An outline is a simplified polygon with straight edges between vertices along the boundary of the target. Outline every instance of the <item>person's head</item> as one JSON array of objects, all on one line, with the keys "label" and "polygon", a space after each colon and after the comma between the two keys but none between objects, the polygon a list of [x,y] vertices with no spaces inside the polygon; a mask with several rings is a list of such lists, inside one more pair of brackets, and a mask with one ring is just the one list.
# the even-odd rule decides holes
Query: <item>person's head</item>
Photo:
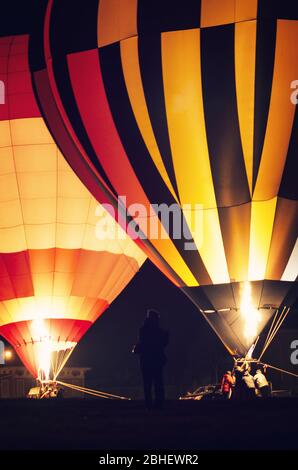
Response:
[{"label": "person's head", "polygon": [[229,370],[225,373],[228,375],[232,375],[231,371]]},{"label": "person's head", "polygon": [[160,317],[159,312],[153,309],[148,309],[147,312],[146,322],[147,324],[149,323],[153,325],[158,325],[159,323],[159,319]]},{"label": "person's head", "polygon": [[262,370],[261,369],[257,369],[256,372],[258,374],[262,374]]}]

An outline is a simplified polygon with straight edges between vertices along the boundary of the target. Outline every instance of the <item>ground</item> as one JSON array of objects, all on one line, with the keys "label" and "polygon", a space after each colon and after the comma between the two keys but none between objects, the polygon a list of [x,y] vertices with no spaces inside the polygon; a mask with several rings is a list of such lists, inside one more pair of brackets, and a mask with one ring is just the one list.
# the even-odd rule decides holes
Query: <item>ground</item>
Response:
[{"label": "ground", "polygon": [[266,401],[259,400],[244,403],[234,402],[214,402],[176,401],[168,402],[165,410],[150,412],[144,410],[142,402],[128,401],[116,401],[96,399],[26,400],[0,400],[0,449],[7,449],[119,449],[140,449],[144,450],[187,449],[298,449],[297,429],[298,415],[298,399],[290,398],[279,398]]}]

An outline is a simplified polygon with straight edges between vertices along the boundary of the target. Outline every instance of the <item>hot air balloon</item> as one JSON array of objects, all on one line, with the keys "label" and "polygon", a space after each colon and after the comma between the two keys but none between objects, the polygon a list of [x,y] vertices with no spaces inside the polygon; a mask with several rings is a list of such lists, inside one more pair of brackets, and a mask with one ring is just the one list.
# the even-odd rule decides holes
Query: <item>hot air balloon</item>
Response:
[{"label": "hot air balloon", "polygon": [[[297,225],[298,198],[297,187],[298,110],[291,98],[294,81],[298,79],[298,6],[290,0],[263,1],[259,0],[200,0],[170,1],[106,0],[74,3],[49,0],[45,14],[43,32],[37,30],[32,38],[31,69],[35,88],[43,113],[53,134],[69,163],[96,198],[101,201],[103,187],[107,198],[114,204],[118,196],[125,197],[124,205],[139,234],[138,242],[158,267],[191,298],[232,355],[245,356],[273,314],[291,306],[297,295],[297,270],[298,262]],[[180,238],[173,236],[155,204],[178,205],[180,218],[185,229]],[[168,233],[168,237],[155,237],[148,233],[148,224],[154,217],[160,231]],[[193,224],[194,213],[201,216],[201,225]],[[144,214],[134,208],[137,203],[145,208]]]},{"label": "hot air balloon", "polygon": [[75,347],[85,333],[125,287],[139,269],[145,259],[144,254],[124,232],[116,239],[106,239],[98,233],[98,220],[103,217],[115,225],[114,219],[100,206],[68,165],[53,140],[40,113],[33,93],[28,62],[28,36],[0,37],[0,78],[5,85],[5,104],[0,106],[0,333],[15,349],[19,357],[34,377],[42,381],[55,380]]}]

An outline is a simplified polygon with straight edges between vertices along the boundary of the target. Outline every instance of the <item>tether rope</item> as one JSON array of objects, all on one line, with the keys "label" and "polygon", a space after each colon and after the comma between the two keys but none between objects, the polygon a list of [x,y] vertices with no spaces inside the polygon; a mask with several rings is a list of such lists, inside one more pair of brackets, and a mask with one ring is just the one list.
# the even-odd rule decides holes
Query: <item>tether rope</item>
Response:
[{"label": "tether rope", "polygon": [[298,378],[298,374],[293,373],[284,369],[276,367],[276,366],[271,365],[260,362],[259,364],[264,365],[262,366],[268,367],[274,370],[290,375],[295,377]]},{"label": "tether rope", "polygon": [[[258,361],[260,361],[266,351],[279,330],[282,324],[286,318],[290,310],[290,307],[284,307],[278,319],[276,314],[270,328],[271,332],[269,331],[270,335],[268,334],[262,351],[258,359]],[[276,322],[274,326],[273,325],[275,321],[276,319]]]},{"label": "tether rope", "polygon": [[274,317],[271,323],[270,328],[266,337],[266,339],[264,343],[262,351],[261,351],[259,359],[261,358],[261,354],[262,355],[264,350],[271,335],[275,322],[279,312],[279,309],[277,309],[275,313]]},{"label": "tether rope", "polygon": [[131,399],[129,398],[117,395],[111,394],[93,389],[88,388],[72,384],[69,384],[61,381],[57,381],[57,384],[68,387],[81,392],[84,393],[108,399],[129,400]]}]

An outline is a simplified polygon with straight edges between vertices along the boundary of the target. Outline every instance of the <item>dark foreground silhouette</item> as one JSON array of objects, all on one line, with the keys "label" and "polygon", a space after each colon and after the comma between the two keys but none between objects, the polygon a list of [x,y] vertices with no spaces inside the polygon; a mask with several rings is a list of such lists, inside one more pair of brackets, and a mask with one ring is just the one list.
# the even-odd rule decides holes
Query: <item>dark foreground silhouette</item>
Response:
[{"label": "dark foreground silhouette", "polygon": [[146,406],[149,409],[155,408],[160,409],[164,406],[165,397],[163,376],[166,360],[165,349],[169,340],[169,333],[160,327],[159,322],[159,313],[153,310],[149,310],[143,325],[140,329],[139,336],[139,341],[135,347],[134,352],[139,355],[140,361],[140,365],[143,381],[144,395]]},{"label": "dark foreground silhouette", "polygon": [[[163,410],[148,412],[140,401],[112,401],[97,399],[31,400],[0,400],[0,449],[140,449],[145,450],[182,449],[298,449],[297,427],[298,417],[298,398],[273,398],[266,400],[256,400],[248,402],[226,401],[169,401]],[[223,432],[222,423],[230,423],[227,429]]]}]

